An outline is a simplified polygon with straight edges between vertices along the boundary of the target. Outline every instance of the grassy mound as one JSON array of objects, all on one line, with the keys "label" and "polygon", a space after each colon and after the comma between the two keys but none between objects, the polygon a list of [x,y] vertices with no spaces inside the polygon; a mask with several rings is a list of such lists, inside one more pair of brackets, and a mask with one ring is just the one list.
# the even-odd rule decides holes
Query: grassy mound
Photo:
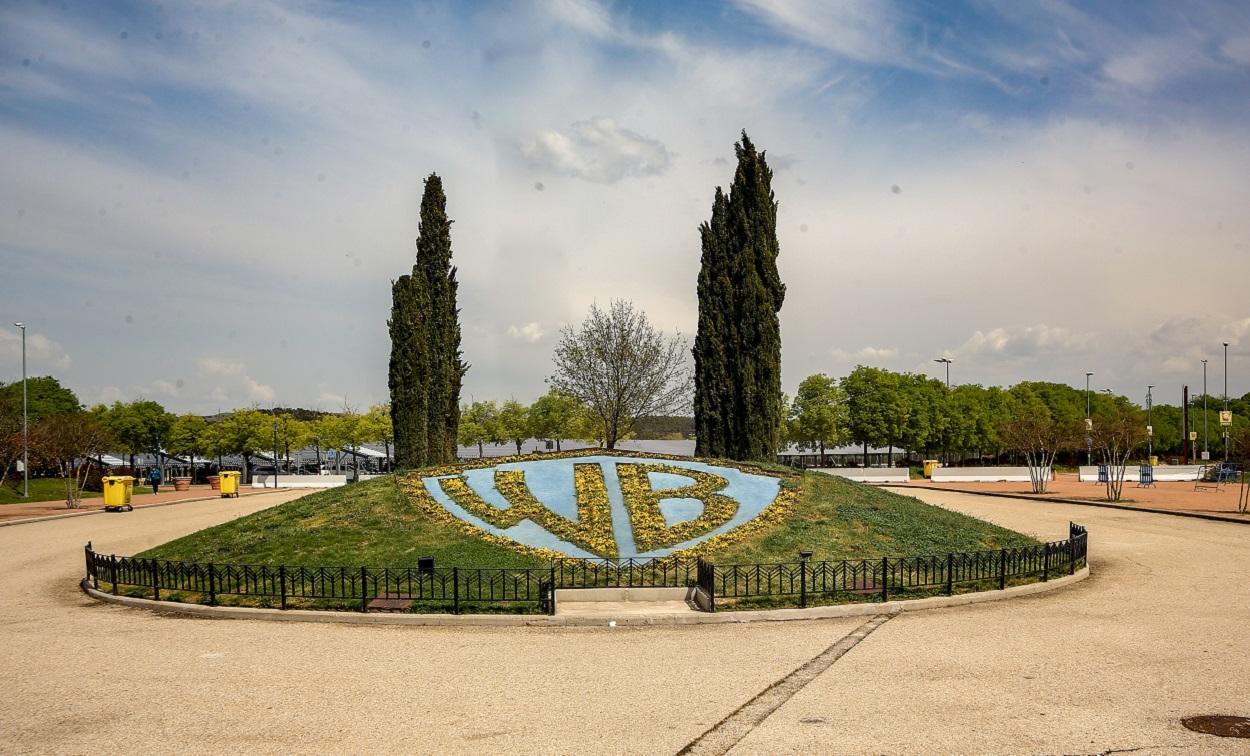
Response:
[{"label": "grassy mound", "polygon": [[[505,567],[545,566],[547,561],[533,551],[478,537],[439,518],[428,517],[392,475],[355,485],[322,491],[161,545],[142,554],[166,559],[220,563],[323,566],[404,566],[414,564],[418,556],[432,556],[444,566]],[[800,492],[787,516],[759,527],[755,521],[744,526],[744,537],[710,542],[698,552],[720,564],[795,561],[800,550],[809,548],[817,559],[868,558],[996,549],[1037,543],[1028,536],[887,491],[818,473],[799,476],[784,468],[768,467],[768,472],[787,476],[786,487],[799,486]]]}]

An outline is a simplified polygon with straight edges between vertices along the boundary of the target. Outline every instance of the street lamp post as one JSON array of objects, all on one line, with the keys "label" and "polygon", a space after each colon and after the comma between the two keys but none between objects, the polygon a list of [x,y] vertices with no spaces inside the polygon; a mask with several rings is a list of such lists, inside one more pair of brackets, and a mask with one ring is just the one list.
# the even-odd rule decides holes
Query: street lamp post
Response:
[{"label": "street lamp post", "polygon": [[1204,413],[1203,442],[1203,461],[1209,460],[1208,428],[1207,405],[1207,371],[1208,359],[1201,360],[1203,367],[1203,409]]},{"label": "street lamp post", "polygon": [[[951,359],[944,357],[933,360],[937,363],[945,364],[945,382],[948,396],[949,398],[950,380],[950,365],[953,363]],[[947,445],[947,433],[945,428],[943,434],[943,444],[944,448],[943,453],[946,465],[950,465],[949,453],[949,449]]]},{"label": "street lamp post", "polygon": [[22,352],[22,400],[23,422],[23,455],[22,459],[23,471],[23,498],[29,498],[29,468],[28,449],[29,445],[28,422],[27,370],[26,353],[26,328],[23,322],[17,322],[13,324],[21,330]]},{"label": "street lamp post", "polygon": [[272,424],[273,434],[273,475],[275,492],[278,488],[278,422],[274,420]]},{"label": "street lamp post", "polygon": [[1092,437],[1090,433],[1092,425],[1091,420],[1090,379],[1094,373],[1090,371],[1085,372],[1086,382],[1086,388],[1085,392],[1086,404],[1086,412],[1085,416],[1087,448],[1087,465],[1092,465]]},{"label": "street lamp post", "polygon": [[[1223,342],[1224,354],[1224,387],[1223,406],[1224,412],[1228,412],[1229,408],[1228,395],[1228,352],[1229,342]],[[1224,432],[1224,462],[1227,463],[1229,459],[1229,452],[1230,430],[1229,426],[1223,426]]]},{"label": "street lamp post", "polygon": [[1152,414],[1152,390],[1155,385],[1148,385],[1147,398],[1147,406],[1148,420],[1147,424],[1148,442],[1148,449],[1147,462],[1149,463],[1153,453],[1153,437]]}]

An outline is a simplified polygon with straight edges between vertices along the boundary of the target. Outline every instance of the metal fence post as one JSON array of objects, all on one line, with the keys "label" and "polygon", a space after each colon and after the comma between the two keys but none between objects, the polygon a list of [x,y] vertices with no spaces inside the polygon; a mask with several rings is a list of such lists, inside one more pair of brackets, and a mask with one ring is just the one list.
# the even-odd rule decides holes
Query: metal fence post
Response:
[{"label": "metal fence post", "polygon": [[550,567],[549,583],[548,610],[548,615],[555,615],[556,611],[556,584],[555,580],[556,574],[554,563]]},{"label": "metal fence post", "polygon": [[1044,566],[1042,579],[1043,583],[1049,580],[1051,546],[1049,542],[1044,544]]},{"label": "metal fence post", "polygon": [[367,604],[367,568],[362,565],[360,575],[360,611],[363,613],[367,613],[368,609]]},{"label": "metal fence post", "polygon": [[999,577],[999,590],[1005,590],[1006,574],[1006,560],[1007,550],[1003,548],[1000,552]]},{"label": "metal fence post", "polygon": [[287,592],[286,569],[283,564],[279,569],[280,595],[280,608],[284,610],[287,608]]},{"label": "metal fence post", "polygon": [[98,588],[98,584],[93,567],[93,556],[92,545],[89,540],[84,548],[85,563],[86,569],[85,577],[91,581],[92,587]]},{"label": "metal fence post", "polygon": [[1076,561],[1076,544],[1074,536],[1070,535],[1068,546],[1069,546],[1069,574],[1072,575],[1075,573]]},{"label": "metal fence post", "polygon": [[151,561],[151,575],[153,583],[154,600],[159,601],[160,599],[159,574],[158,560],[154,557]]},{"label": "metal fence post", "polygon": [[884,604],[888,599],[888,557],[882,557],[881,586],[881,599]]},{"label": "metal fence post", "polygon": [[453,567],[453,614],[460,614],[459,603],[459,567]]},{"label": "metal fence post", "polygon": [[800,576],[801,580],[800,593],[800,604],[801,608],[806,608],[807,604],[807,559],[801,559],[800,564]]},{"label": "metal fence post", "polygon": [[213,563],[209,563],[208,567],[209,581],[209,605],[216,605],[216,577],[215,568]]},{"label": "metal fence post", "polygon": [[952,595],[953,591],[953,553],[948,553],[946,565],[946,595]]},{"label": "metal fence post", "polygon": [[112,587],[112,591],[113,595],[117,595],[118,593],[117,557],[115,554],[110,556],[110,572]]}]

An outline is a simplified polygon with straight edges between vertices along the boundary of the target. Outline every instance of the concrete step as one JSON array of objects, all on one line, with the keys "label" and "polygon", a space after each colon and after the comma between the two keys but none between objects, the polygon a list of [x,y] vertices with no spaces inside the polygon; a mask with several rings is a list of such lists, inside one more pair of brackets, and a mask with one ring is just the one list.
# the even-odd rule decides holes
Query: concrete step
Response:
[{"label": "concrete step", "polygon": [[666,615],[673,614],[692,614],[697,611],[690,602],[680,600],[638,601],[556,601],[556,616],[600,617],[606,622],[618,617]]}]

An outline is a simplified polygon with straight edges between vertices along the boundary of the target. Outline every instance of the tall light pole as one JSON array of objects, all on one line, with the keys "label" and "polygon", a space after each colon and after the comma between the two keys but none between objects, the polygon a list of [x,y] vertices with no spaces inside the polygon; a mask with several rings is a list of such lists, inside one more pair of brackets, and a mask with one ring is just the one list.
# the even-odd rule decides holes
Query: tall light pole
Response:
[{"label": "tall light pole", "polygon": [[1203,455],[1202,457],[1204,461],[1209,460],[1208,429],[1207,404],[1207,373],[1208,359],[1201,360],[1203,367],[1203,407],[1204,413],[1203,444]]},{"label": "tall light pole", "polygon": [[[1224,412],[1228,412],[1229,408],[1228,395],[1228,352],[1229,342],[1223,342],[1224,354],[1224,387],[1223,406]],[[1224,430],[1224,462],[1227,463],[1229,458],[1229,434],[1230,430],[1229,426],[1223,426]]]},{"label": "tall light pole", "polygon": [[278,422],[274,420],[272,424],[273,434],[273,475],[275,492],[278,488]]},{"label": "tall light pole", "polygon": [[1087,465],[1092,465],[1092,437],[1091,432],[1092,428],[1091,413],[1090,380],[1094,373],[1090,371],[1085,372],[1086,382],[1086,388],[1085,392],[1086,404],[1085,423],[1086,427],[1087,453]]},{"label": "tall light pole", "polygon": [[21,330],[22,352],[22,397],[23,419],[23,498],[29,498],[29,471],[28,448],[29,444],[28,427],[27,365],[26,358],[26,327],[21,321],[13,324]]},{"label": "tall light pole", "polygon": [[1147,405],[1148,421],[1147,425],[1148,441],[1148,449],[1147,462],[1149,463],[1150,459],[1153,455],[1153,437],[1152,414],[1152,390],[1155,385],[1148,385],[1147,398]]},{"label": "tall light pole", "polygon": [[[950,366],[953,361],[947,357],[934,359],[934,363],[940,363],[945,365],[945,381],[948,397],[950,386]],[[943,440],[945,464],[950,465],[949,454],[949,450],[946,443],[947,437],[946,429],[943,430]]]}]

